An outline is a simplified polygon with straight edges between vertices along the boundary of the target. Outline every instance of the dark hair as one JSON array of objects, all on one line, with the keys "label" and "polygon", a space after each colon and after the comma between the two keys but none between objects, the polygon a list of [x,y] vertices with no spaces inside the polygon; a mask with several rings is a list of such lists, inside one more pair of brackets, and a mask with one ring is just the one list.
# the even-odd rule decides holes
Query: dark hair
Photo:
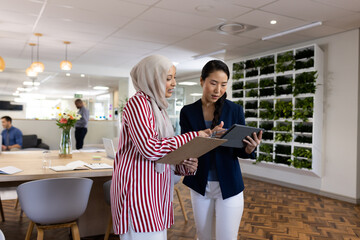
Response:
[{"label": "dark hair", "polygon": [[[229,80],[230,76],[230,73],[227,65],[223,62],[219,60],[212,60],[205,64],[205,65],[202,70],[201,75],[202,80],[205,81],[206,78],[212,73],[216,71],[223,71],[227,76]],[[215,104],[214,117],[212,121],[211,129],[212,128],[214,128],[218,124],[222,110],[227,95],[226,91],[223,96],[217,100]]]},{"label": "dark hair", "polygon": [[82,100],[81,99],[77,99],[76,98],[75,103],[82,103]]},{"label": "dark hair", "polygon": [[4,116],[0,119],[4,119],[8,122],[12,123],[12,118],[9,116]]}]

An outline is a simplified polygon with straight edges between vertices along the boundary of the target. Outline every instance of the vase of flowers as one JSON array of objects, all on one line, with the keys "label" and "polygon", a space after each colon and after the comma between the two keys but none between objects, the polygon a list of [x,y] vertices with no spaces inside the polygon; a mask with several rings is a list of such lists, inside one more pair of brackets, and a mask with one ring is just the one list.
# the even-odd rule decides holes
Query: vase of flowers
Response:
[{"label": "vase of flowers", "polygon": [[61,136],[59,148],[59,154],[60,158],[72,158],[72,149],[71,132],[71,128],[75,126],[75,123],[82,117],[74,111],[65,110],[64,112],[59,113],[57,118],[56,121],[57,127],[58,125],[61,130]]}]

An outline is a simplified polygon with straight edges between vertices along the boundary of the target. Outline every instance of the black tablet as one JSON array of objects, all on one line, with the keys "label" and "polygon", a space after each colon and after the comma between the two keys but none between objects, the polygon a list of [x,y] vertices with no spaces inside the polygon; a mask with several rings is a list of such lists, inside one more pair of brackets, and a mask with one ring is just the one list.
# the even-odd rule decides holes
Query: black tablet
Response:
[{"label": "black tablet", "polygon": [[244,146],[243,139],[244,139],[248,136],[253,136],[251,135],[255,132],[257,135],[261,130],[264,131],[264,129],[260,128],[251,127],[237,124],[233,124],[220,138],[222,139],[226,139],[229,140],[221,145],[221,146],[238,148],[242,148]]}]

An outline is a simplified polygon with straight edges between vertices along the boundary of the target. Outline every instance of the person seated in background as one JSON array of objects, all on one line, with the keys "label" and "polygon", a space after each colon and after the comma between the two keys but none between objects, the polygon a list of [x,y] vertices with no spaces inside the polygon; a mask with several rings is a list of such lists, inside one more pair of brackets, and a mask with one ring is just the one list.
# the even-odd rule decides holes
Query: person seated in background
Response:
[{"label": "person seated in background", "polygon": [[12,125],[12,118],[8,116],[4,116],[1,118],[2,124],[2,126],[4,129],[1,134],[2,136],[2,150],[7,150],[11,151],[20,150],[22,147],[22,137],[23,135],[21,131],[17,128],[13,126]]}]

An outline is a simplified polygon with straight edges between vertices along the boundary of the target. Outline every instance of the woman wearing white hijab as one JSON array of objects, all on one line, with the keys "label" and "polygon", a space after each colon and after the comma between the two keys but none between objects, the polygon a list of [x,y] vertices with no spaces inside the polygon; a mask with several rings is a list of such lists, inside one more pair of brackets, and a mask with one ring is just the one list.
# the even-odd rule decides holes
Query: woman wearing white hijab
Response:
[{"label": "woman wearing white hijab", "polygon": [[122,122],[118,151],[115,158],[111,190],[111,204],[114,233],[119,234],[121,240],[133,239],[140,240],[144,239],[149,240],[154,239],[158,240],[167,239],[166,229],[170,227],[174,221],[172,204],[173,184],[171,176],[173,169],[177,175],[193,175],[197,168],[197,159],[184,160],[182,165],[171,166],[166,164],[157,164],[156,161],[197,136],[208,136],[210,130],[195,132],[174,136],[173,128],[166,111],[168,105],[166,98],[171,97],[176,84],[175,77],[175,68],[170,60],[160,55],[153,55],[143,59],[132,69],[131,74],[133,84],[137,92],[134,96],[130,98],[123,111]]}]

